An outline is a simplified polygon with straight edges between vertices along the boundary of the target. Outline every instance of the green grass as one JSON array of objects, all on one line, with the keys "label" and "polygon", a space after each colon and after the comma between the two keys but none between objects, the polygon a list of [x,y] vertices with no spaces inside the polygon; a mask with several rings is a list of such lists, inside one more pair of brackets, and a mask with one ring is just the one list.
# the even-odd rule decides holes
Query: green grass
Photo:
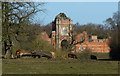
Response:
[{"label": "green grass", "polygon": [[3,59],[2,69],[2,73],[5,74],[118,74],[118,61],[105,61],[89,60],[69,59],[63,60],[65,59],[52,59],[48,60],[44,58],[39,59],[35,58],[37,59],[29,58],[22,58],[20,59]]},{"label": "green grass", "polygon": [[91,54],[97,56],[98,59],[109,59],[109,53],[93,53]]}]

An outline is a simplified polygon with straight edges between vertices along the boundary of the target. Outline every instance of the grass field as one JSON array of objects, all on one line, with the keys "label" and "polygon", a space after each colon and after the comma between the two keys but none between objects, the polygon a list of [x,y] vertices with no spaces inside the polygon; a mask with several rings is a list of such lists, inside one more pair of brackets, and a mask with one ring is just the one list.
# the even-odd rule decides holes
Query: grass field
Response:
[{"label": "grass field", "polygon": [[19,59],[3,59],[2,69],[2,73],[5,74],[118,74],[118,61],[107,61],[91,60],[87,60],[71,59],[50,59],[48,60],[44,58],[39,59],[35,58],[37,59],[29,58],[23,58]]}]

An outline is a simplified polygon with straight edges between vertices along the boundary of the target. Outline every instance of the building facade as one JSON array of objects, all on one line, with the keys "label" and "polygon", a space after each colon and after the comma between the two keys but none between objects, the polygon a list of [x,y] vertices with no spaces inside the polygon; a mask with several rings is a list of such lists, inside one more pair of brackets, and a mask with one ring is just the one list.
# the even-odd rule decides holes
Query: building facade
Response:
[{"label": "building facade", "polygon": [[69,43],[72,39],[72,33],[71,35],[72,27],[72,20],[65,15],[64,13],[61,13],[56,16],[54,21],[53,22],[52,29],[51,42],[51,43],[54,47],[59,48],[61,47],[61,43],[64,41],[69,41]]}]

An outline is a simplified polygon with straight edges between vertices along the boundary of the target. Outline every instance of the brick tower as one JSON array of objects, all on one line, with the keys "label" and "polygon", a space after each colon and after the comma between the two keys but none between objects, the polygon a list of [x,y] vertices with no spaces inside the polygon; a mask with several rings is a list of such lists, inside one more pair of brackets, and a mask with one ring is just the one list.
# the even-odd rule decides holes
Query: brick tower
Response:
[{"label": "brick tower", "polygon": [[61,45],[62,41],[66,40],[67,41],[71,42],[72,38],[72,33],[71,35],[72,27],[72,20],[65,15],[64,13],[61,13],[56,16],[54,22],[53,20],[52,29],[52,33],[51,38],[52,36],[51,40],[51,44],[56,48],[61,48]]}]

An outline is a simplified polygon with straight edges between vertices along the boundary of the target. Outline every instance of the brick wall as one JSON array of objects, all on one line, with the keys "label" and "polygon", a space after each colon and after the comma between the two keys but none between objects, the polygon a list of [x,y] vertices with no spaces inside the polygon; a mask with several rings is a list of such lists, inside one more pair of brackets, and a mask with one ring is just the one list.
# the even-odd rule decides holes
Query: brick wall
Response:
[{"label": "brick wall", "polygon": [[[83,32],[82,34],[78,34],[76,37],[76,44],[77,42],[78,44],[77,44],[73,47],[75,47],[75,50],[73,51],[79,52],[83,51],[87,48],[90,49],[91,52],[109,52],[110,50],[109,46],[108,45],[108,41],[109,43],[108,39],[97,39],[97,36],[92,36],[93,41],[88,41],[88,38],[85,38],[85,41],[81,43],[80,44],[79,42],[81,38],[82,39],[84,37]],[[86,37],[87,37],[87,36],[86,35]],[[86,41],[86,39],[87,39],[87,40]]]}]

